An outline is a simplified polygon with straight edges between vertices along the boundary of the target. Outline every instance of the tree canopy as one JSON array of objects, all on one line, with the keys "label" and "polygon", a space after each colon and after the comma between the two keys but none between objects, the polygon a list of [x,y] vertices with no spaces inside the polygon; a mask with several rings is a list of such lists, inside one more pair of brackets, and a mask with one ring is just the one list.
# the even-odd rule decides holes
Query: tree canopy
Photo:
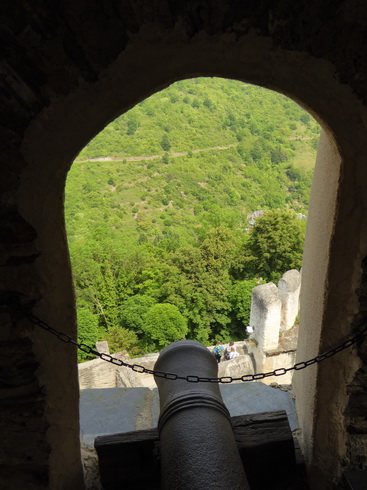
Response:
[{"label": "tree canopy", "polygon": [[159,348],[163,348],[174,341],[185,339],[188,330],[187,327],[187,321],[176,306],[171,304],[160,304],[158,303],[151,307],[145,315],[145,325],[144,329],[147,336],[158,343]]},{"label": "tree canopy", "polygon": [[247,270],[252,272],[254,275],[259,276],[268,281],[278,281],[284,272],[293,269],[300,269],[302,265],[302,261],[305,231],[306,225],[304,220],[294,212],[290,210],[269,210],[256,220],[245,249],[248,254],[247,261]]}]

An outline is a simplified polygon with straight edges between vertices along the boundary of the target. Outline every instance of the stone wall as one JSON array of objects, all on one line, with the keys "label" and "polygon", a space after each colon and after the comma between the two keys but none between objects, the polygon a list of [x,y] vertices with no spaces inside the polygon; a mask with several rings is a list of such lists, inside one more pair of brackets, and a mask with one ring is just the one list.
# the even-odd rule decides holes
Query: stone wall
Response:
[{"label": "stone wall", "polygon": [[278,293],[278,289],[274,283],[266,283],[268,284],[256,286],[253,290],[251,304],[250,325],[254,330],[252,336],[256,341],[260,350],[265,352],[273,350],[277,348],[279,341],[279,336],[282,304]]},{"label": "stone wall", "polygon": [[[80,389],[113,388],[150,387],[155,387],[154,379],[151,375],[138,373],[129,368],[117,366],[111,363],[99,359],[95,359],[90,361],[85,362],[78,365],[79,377],[79,383]],[[158,357],[158,354],[153,354],[131,360],[127,356],[122,353],[115,353],[114,357],[121,359],[130,364],[138,364],[152,370]]]},{"label": "stone wall", "polygon": [[[99,359],[95,359],[78,365],[79,375],[79,385],[81,390],[90,389],[147,387],[152,389],[157,387],[152,375],[148,374],[134,372],[129,368],[117,366]],[[244,374],[254,374],[253,357],[248,354],[246,341],[235,343],[239,356],[235,359],[228,361],[223,360],[218,366],[218,377],[227,376],[238,377]],[[117,353],[112,356],[122,359],[129,364],[136,364],[141,365],[149,369],[153,369],[159,354],[157,353],[144,356],[140,358],[129,359],[121,353]]]},{"label": "stone wall", "polygon": [[252,337],[257,343],[260,349],[269,352],[278,348],[280,333],[288,330],[294,326],[299,311],[300,303],[301,273],[296,270],[290,270],[285,273],[278,283],[278,287],[272,282],[255,287],[252,294],[250,320],[250,325],[254,330]]},{"label": "stone wall", "polygon": [[282,304],[281,309],[281,317],[280,330],[283,331],[287,330],[293,327],[299,313],[300,305],[301,275],[302,274],[294,269],[286,272],[278,283],[278,294]]},{"label": "stone wall", "polygon": [[[256,373],[268,372],[280,368],[286,368],[294,365],[297,346],[298,329],[295,323],[299,311],[300,301],[301,275],[297,270],[290,270],[285,273],[278,283],[278,288],[273,282],[257,286],[253,289],[251,305],[250,325],[253,329],[247,349],[254,359]],[[277,381],[283,384],[290,384],[292,380],[292,371],[278,378],[272,377],[266,378],[267,383]]]}]

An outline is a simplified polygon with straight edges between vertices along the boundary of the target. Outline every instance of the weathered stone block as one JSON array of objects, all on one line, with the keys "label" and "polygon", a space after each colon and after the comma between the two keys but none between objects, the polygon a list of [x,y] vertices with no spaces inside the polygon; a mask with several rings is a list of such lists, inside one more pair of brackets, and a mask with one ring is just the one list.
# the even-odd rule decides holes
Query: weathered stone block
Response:
[{"label": "weathered stone block", "polygon": [[250,324],[254,329],[253,338],[257,341],[260,350],[267,351],[276,349],[278,345],[282,303],[279,298],[277,286],[273,283],[266,283],[268,284],[256,286],[252,292],[252,297],[250,319]]},{"label": "weathered stone block", "polygon": [[282,304],[280,329],[284,331],[292,328],[299,312],[299,306],[301,283],[301,274],[297,270],[293,269],[285,273],[278,283],[278,293]]},{"label": "weathered stone block", "polygon": [[96,349],[99,353],[103,353],[110,354],[109,346],[107,341],[100,341],[96,342]]}]

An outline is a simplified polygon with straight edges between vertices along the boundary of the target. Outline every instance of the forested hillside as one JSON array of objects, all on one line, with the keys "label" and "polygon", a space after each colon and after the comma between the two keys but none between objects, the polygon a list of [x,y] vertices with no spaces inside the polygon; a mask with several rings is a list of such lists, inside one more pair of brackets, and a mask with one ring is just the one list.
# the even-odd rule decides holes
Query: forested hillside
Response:
[{"label": "forested hillside", "polygon": [[[194,338],[205,343],[215,339],[243,338],[248,318],[251,289],[261,280],[276,280],[290,267],[300,267],[305,223],[298,214],[306,215],[319,134],[318,124],[294,102],[274,92],[232,80],[199,78],[179,82],[145,100],[107,126],[80,154],[70,170],[66,190],[66,220],[77,298],[80,341],[92,343],[98,338],[107,337],[114,348],[127,348],[132,353],[155,350],[178,338]],[[273,210],[257,220],[254,228],[248,224],[248,216],[256,210]]]}]

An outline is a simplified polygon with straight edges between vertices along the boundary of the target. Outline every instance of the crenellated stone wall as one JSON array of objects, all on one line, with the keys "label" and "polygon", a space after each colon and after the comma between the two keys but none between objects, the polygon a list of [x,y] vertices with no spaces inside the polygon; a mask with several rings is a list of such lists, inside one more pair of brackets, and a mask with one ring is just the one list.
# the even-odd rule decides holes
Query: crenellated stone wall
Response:
[{"label": "crenellated stone wall", "polygon": [[[146,387],[152,389],[157,387],[152,374],[137,373],[126,367],[120,367],[108,362],[99,359],[95,359],[78,365],[79,375],[79,385],[81,390],[90,389],[125,388],[137,388]],[[244,374],[254,374],[253,357],[248,354],[246,341],[234,342],[239,356],[233,360],[227,361],[223,360],[218,366],[218,376],[222,377],[227,376],[238,377]],[[128,363],[141,365],[149,369],[153,369],[159,354],[155,353],[131,360],[127,356],[122,353],[117,353],[112,355]]]},{"label": "crenellated stone wall", "polygon": [[[137,373],[130,369],[118,366],[100,359],[95,359],[90,361],[85,362],[78,365],[79,377],[79,385],[81,390],[86,389],[119,388],[146,387],[154,387],[156,386],[152,375]],[[149,369],[153,369],[156,360],[157,360],[159,353],[145,356],[141,358],[134,358],[133,363],[141,365]],[[130,363],[128,356],[124,353],[119,352],[112,355],[126,362]]]},{"label": "crenellated stone wall", "polygon": [[253,289],[251,302],[250,325],[254,330],[252,337],[256,339],[259,349],[265,352],[270,351],[278,347],[279,340],[279,335],[281,316],[282,303],[279,297],[277,286],[271,282],[266,284],[257,286]]},{"label": "crenellated stone wall", "polygon": [[[295,322],[299,311],[300,303],[301,273],[296,270],[290,270],[285,273],[278,283],[278,287],[272,282],[257,286],[253,289],[251,305],[250,324],[253,330],[248,343],[248,351],[253,356],[256,373],[268,372],[280,368],[287,368],[294,364],[297,346],[298,334],[298,328]],[[292,380],[292,371],[280,377],[266,377],[267,384],[275,381],[285,384],[290,384]]]},{"label": "crenellated stone wall", "polygon": [[301,273],[294,269],[292,269],[285,273],[278,283],[278,294],[282,304],[281,309],[281,315],[280,330],[284,331],[288,330],[294,326],[297,317],[299,313],[300,305],[301,277]]}]

